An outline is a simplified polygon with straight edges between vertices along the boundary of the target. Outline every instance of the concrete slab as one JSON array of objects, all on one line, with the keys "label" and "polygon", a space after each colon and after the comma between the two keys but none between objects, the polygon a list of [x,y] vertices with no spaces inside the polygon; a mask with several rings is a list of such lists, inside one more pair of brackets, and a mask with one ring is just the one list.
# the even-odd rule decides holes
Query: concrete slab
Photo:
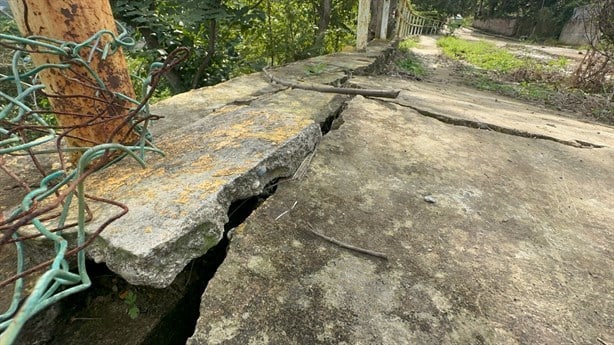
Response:
[{"label": "concrete slab", "polygon": [[229,105],[244,105],[255,99],[263,95],[276,92],[285,88],[271,84],[263,77],[262,73],[255,73],[249,75],[238,77],[211,87],[205,87],[183,93],[157,103],[151,107],[152,114],[164,116],[161,120],[156,121],[155,126],[152,127],[152,134],[156,136],[194,122],[205,117],[215,111]]},{"label": "concrete slab", "polygon": [[[320,127],[313,119],[328,110],[329,103],[335,99],[334,94],[326,97],[305,91],[299,101],[300,107],[287,103],[285,107],[271,99],[277,106],[273,108],[264,100],[259,106],[245,107],[233,111],[212,113],[203,119],[162,135],[156,144],[166,153],[166,157],[150,157],[147,168],[142,169],[133,161],[126,160],[89,180],[88,189],[91,193],[126,204],[130,210],[129,214],[111,223],[87,253],[98,262],[105,262],[109,268],[133,284],[160,287],[168,286],[179,272],[193,259],[201,256],[221,240],[228,217],[226,212],[233,201],[260,194],[268,183],[280,177],[290,177],[302,162],[314,149],[320,137]],[[92,207],[99,221],[90,225],[88,229],[93,229],[117,212],[113,207]]]},{"label": "concrete slab", "polygon": [[[613,148],[578,148],[548,140],[540,140],[444,123],[397,104],[356,97],[342,114],[345,124],[322,139],[308,174],[303,180],[286,183],[241,226],[235,230],[227,258],[209,284],[201,303],[201,316],[189,344],[592,344],[614,342],[613,323],[614,259],[611,250],[614,241]],[[385,253],[388,261],[343,248],[310,233],[311,228],[335,239],[360,247]],[[600,127],[606,137],[614,134],[610,127]]]},{"label": "concrete slab", "polygon": [[[269,83],[260,72],[214,86],[181,94],[152,106],[151,113],[165,117],[151,126],[157,145],[167,156],[151,156],[145,169],[128,159],[87,179],[87,194],[125,204],[131,210],[128,214],[112,222],[88,249],[88,255],[98,262],[105,262],[109,268],[132,284],[166,288],[190,261],[203,255],[223,237],[228,208],[232,202],[260,194],[266,185],[277,179],[290,177],[315,148],[321,136],[320,126],[341,109],[346,97],[301,90],[292,90]],[[356,69],[366,69],[391,51],[390,45],[379,42],[365,52],[319,61],[327,73],[309,76],[309,83],[339,83]],[[95,219],[86,228],[92,233],[102,224],[117,215],[119,208],[102,203],[90,202]],[[307,60],[274,69],[280,77],[298,79],[312,62]],[[20,195],[0,198],[0,211],[4,212],[19,202]],[[339,65],[329,65],[334,59]]]},{"label": "concrete slab", "polygon": [[579,121],[555,112],[506,97],[457,85],[447,88],[445,84],[413,81],[396,78],[370,77],[356,76],[349,82],[359,87],[370,88],[384,87],[402,90],[397,99],[397,103],[414,108],[426,115],[438,115],[442,118],[472,122],[476,125],[486,128],[490,125],[492,130],[501,130],[510,132],[523,133],[535,137],[540,136],[578,146],[606,146],[614,149],[614,132],[610,126],[604,131],[602,126],[597,126],[591,123]]}]

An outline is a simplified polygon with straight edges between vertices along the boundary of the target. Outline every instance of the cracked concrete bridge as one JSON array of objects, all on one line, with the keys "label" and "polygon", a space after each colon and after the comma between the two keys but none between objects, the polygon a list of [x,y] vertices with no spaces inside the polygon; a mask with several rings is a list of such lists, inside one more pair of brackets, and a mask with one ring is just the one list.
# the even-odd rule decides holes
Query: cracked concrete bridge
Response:
[{"label": "cracked concrete bridge", "polygon": [[[353,97],[288,88],[269,84],[261,74],[246,76],[215,86],[180,95],[158,104],[153,112],[166,116],[160,123],[158,145],[167,152],[167,158],[153,157],[144,171],[127,161],[97,177],[91,184],[104,195],[129,205],[130,213],[110,226],[87,253],[133,284],[166,287],[191,262],[221,240],[231,203],[278,188],[242,223],[225,235],[231,238],[227,256],[202,295],[198,323],[187,344],[598,344],[614,343],[613,249],[614,215],[614,128],[585,122],[500,96],[436,82],[407,80],[370,73],[391,53],[386,45],[372,45],[366,53],[341,53],[308,60],[271,71],[281,78],[306,83],[402,90],[396,99]],[[306,74],[308,64],[326,66],[320,75]]]}]

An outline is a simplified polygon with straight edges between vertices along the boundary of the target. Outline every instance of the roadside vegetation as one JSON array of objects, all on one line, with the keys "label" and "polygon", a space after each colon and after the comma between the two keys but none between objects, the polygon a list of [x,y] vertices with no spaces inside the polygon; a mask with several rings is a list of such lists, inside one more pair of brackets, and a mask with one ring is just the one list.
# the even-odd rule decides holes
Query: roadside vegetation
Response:
[{"label": "roadside vegetation", "polygon": [[442,49],[445,56],[456,62],[456,69],[465,83],[479,89],[491,91],[529,101],[538,102],[557,109],[575,112],[604,123],[614,124],[614,104],[611,98],[614,91],[614,80],[605,77],[601,85],[590,84],[580,85],[574,82],[574,72],[576,68],[565,58],[560,57],[536,58],[526,52],[514,53],[506,49],[500,48],[489,42],[483,41],[469,41],[450,36],[439,38],[438,44]]},{"label": "roadside vegetation", "polygon": [[394,74],[419,80],[426,76],[427,70],[420,58],[413,53],[410,49],[417,47],[419,43],[419,37],[410,37],[399,42],[398,48],[396,54],[393,59],[395,62],[388,74]]}]

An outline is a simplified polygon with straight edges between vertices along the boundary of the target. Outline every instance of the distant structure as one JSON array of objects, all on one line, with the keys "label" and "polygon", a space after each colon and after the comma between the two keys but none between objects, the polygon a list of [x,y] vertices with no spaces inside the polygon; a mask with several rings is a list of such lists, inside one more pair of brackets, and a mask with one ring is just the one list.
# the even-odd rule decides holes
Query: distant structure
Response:
[{"label": "distant structure", "polygon": [[559,41],[566,44],[575,45],[582,45],[587,44],[598,39],[597,29],[592,20],[593,13],[592,9],[593,5],[584,5],[574,9],[574,13],[573,15],[563,28],[559,37]]}]

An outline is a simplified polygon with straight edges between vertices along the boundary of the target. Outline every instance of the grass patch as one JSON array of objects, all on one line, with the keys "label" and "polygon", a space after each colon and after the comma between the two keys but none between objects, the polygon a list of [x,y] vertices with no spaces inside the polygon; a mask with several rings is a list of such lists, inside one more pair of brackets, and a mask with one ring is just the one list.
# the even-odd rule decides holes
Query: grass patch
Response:
[{"label": "grass patch", "polygon": [[464,84],[474,87],[480,90],[493,92],[502,95],[527,101],[539,103],[555,109],[574,112],[602,123],[614,124],[614,102],[609,101],[607,96],[587,93],[581,90],[566,87],[564,83],[543,81],[539,82],[510,82],[498,73],[469,66],[463,66],[458,68]]},{"label": "grass patch", "polygon": [[417,57],[412,54],[407,57],[396,62],[397,66],[412,76],[417,78],[421,78],[425,76],[427,72],[426,69],[422,63]]},{"label": "grass patch", "polygon": [[477,67],[493,71],[507,72],[520,67],[526,63],[522,60],[511,53],[503,49],[497,48],[494,44],[483,41],[469,41],[450,36],[440,38],[437,42],[437,45],[442,48],[445,55],[453,59],[466,61]]},{"label": "grass patch", "polygon": [[411,49],[417,47],[419,42],[419,36],[412,36],[403,40],[399,43],[398,48],[400,51],[405,53],[410,52]]},{"label": "grass patch", "polygon": [[581,90],[570,87],[568,68],[569,60],[563,57],[555,59],[544,59],[531,56],[531,50],[524,48],[516,55],[491,43],[483,41],[470,41],[448,36],[440,39],[436,42],[448,58],[466,63],[459,63],[459,71],[465,83],[476,88],[529,101],[541,103],[559,110],[573,111],[607,124],[614,124],[614,104],[611,100],[608,92],[595,93],[588,90]]},{"label": "grass patch", "polygon": [[561,57],[544,62],[544,61],[529,57],[519,57],[504,49],[496,47],[494,44],[483,41],[468,41],[449,36],[440,39],[436,42],[442,49],[445,55],[453,59],[465,61],[476,67],[489,71],[496,72],[504,75],[507,80],[514,82],[544,82],[555,83],[559,82],[563,77],[564,72],[569,63],[568,59]]}]

